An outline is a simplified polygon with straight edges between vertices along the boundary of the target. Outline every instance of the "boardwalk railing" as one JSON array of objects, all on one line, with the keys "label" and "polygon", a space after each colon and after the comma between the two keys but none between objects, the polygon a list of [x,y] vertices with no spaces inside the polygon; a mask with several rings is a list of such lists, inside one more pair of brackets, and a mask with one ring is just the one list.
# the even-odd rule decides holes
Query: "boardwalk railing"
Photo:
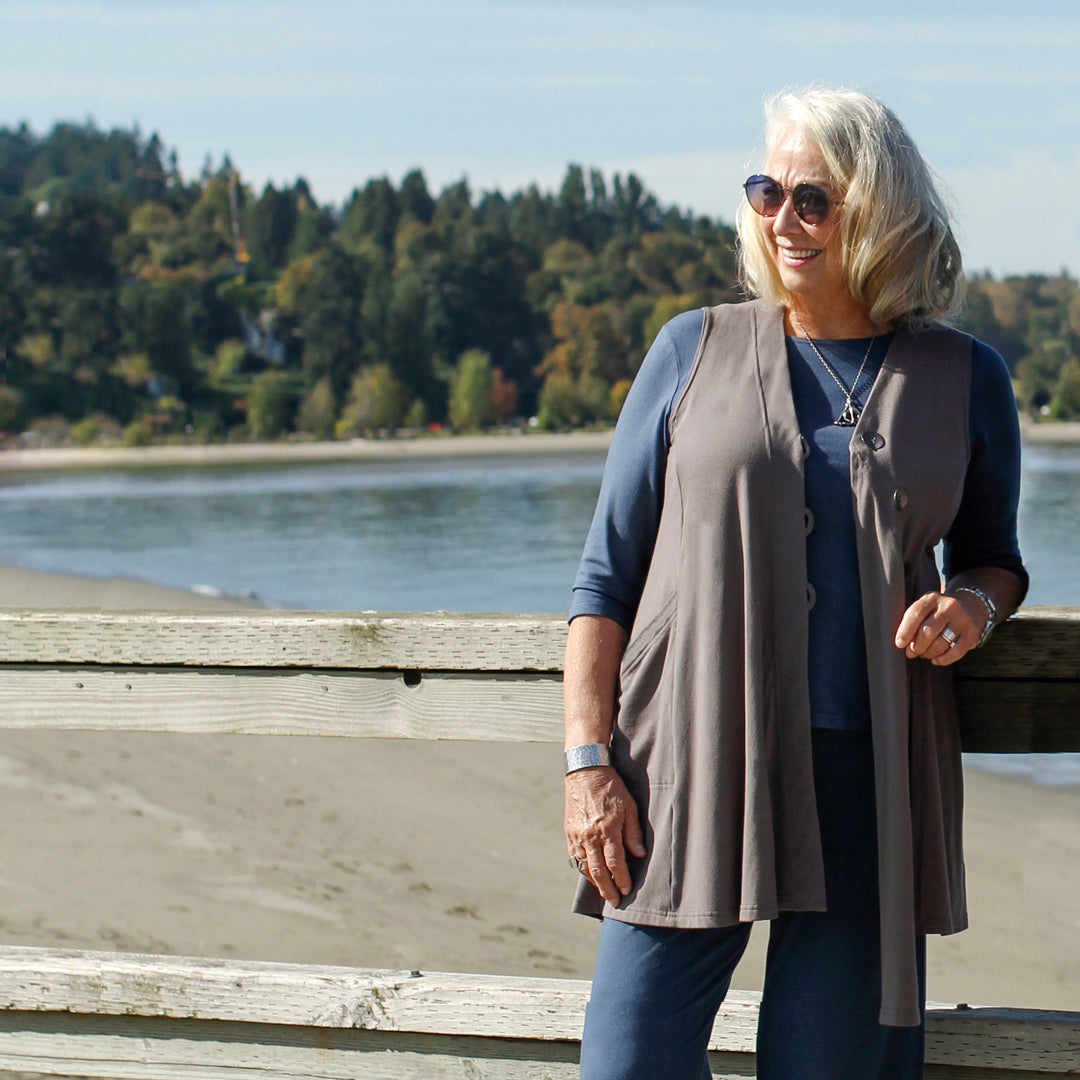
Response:
[{"label": "boardwalk railing", "polygon": [[[560,616],[343,615],[257,612],[197,614],[0,611],[0,728],[91,729],[518,741],[561,740],[561,671],[565,626]],[[577,1046],[589,985],[583,981],[213,960],[10,946],[0,949],[0,1071],[159,1080],[194,1078],[474,1078],[478,1080],[557,1080],[576,1076]],[[1080,751],[1080,609],[1029,609],[1000,629],[988,648],[964,660],[957,671],[965,749],[991,752]],[[928,1017],[928,1080],[1080,1076],[1080,1013],[933,1006]],[[717,1019],[711,1042],[714,1076],[752,1077],[757,995],[732,993]]]}]

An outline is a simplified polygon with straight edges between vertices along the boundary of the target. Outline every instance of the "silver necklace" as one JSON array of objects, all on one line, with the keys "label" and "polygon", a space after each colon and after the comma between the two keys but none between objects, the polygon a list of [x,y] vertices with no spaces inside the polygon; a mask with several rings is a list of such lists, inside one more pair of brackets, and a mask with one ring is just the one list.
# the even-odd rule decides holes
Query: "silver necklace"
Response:
[{"label": "silver necklace", "polygon": [[855,378],[850,388],[847,387],[834,367],[823,355],[815,342],[803,325],[797,309],[793,307],[794,317],[800,329],[817,357],[844,394],[845,404],[840,414],[833,422],[835,426],[853,426],[857,423],[862,411],[854,400],[854,395],[862,375],[876,337],[876,332],[871,338]]}]

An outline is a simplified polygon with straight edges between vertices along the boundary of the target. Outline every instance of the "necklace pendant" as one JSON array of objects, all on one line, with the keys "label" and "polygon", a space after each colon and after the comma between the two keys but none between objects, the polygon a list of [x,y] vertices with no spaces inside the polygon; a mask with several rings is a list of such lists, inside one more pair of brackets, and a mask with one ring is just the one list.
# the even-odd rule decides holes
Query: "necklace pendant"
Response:
[{"label": "necklace pendant", "polygon": [[834,425],[839,426],[853,426],[857,424],[860,416],[860,412],[855,406],[850,397],[846,402],[844,408],[839,417],[834,420]]}]

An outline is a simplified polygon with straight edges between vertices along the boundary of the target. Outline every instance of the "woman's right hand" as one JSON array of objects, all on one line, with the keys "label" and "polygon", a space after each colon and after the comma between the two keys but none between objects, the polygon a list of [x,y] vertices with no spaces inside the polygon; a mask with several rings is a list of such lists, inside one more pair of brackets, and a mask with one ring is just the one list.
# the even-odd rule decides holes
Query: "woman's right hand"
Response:
[{"label": "woman's right hand", "polygon": [[606,902],[616,906],[632,887],[626,853],[641,858],[646,853],[636,805],[619,774],[610,766],[593,766],[571,772],[565,776],[565,807],[564,828],[570,855],[588,863],[580,869],[594,884]]}]

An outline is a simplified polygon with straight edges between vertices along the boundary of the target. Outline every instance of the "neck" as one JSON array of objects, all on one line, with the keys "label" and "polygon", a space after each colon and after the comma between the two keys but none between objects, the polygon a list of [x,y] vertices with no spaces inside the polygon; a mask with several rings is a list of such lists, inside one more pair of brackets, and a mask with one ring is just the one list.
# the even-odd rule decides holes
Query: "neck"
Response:
[{"label": "neck", "polygon": [[794,307],[785,308],[785,331],[794,336],[804,336],[834,339],[868,337],[885,332],[889,327],[885,324],[875,324],[864,306],[853,301],[848,305],[830,305],[827,310],[817,310],[797,300]]}]

